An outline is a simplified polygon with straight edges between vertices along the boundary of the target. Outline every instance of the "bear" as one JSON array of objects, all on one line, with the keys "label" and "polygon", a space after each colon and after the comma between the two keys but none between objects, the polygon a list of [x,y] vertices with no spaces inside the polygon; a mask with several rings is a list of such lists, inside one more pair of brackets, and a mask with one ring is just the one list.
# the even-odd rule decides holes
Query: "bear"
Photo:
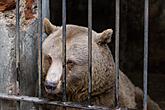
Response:
[{"label": "bear", "polygon": [[[84,103],[88,103],[88,28],[80,26],[68,24],[66,26],[66,83],[67,81],[66,88],[66,93],[69,101]],[[91,102],[92,105],[104,106],[110,108],[115,108],[115,76],[116,78],[115,69],[115,63],[113,57],[109,48],[107,44],[110,43],[113,32],[113,29],[107,29],[100,33],[98,33],[92,30],[92,79]],[[62,27],[53,25],[46,17],[43,21],[44,30],[47,35],[46,39],[42,42],[42,59],[43,63],[42,64],[44,84],[44,88],[48,98],[56,100],[60,100],[62,97],[62,93],[63,89],[62,85],[63,75],[62,66],[63,68],[62,61],[63,61],[62,56]],[[120,75],[119,80],[119,103],[121,107],[125,107],[135,109],[142,110],[143,102],[143,93],[141,89],[135,86],[123,72],[119,71]],[[162,110],[157,103],[156,103],[148,96],[148,110]]]}]

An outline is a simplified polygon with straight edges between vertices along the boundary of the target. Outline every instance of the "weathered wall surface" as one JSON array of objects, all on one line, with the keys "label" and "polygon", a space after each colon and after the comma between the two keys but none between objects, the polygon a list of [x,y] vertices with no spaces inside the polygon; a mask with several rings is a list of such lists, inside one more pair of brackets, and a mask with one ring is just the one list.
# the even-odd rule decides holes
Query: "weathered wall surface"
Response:
[{"label": "weathered wall surface", "polygon": [[[8,22],[7,20],[1,12],[0,15],[0,92],[5,93],[9,93],[9,91],[13,91],[11,92],[15,94],[17,92],[15,91],[16,85],[16,76],[15,78],[16,70],[16,65],[15,60],[16,62],[15,55],[15,26]],[[14,110],[14,107],[11,103],[7,103],[7,101],[3,102],[1,102],[0,106],[1,110],[7,109],[5,110]],[[10,106],[7,105],[9,104]],[[6,105],[8,106],[5,106]]]},{"label": "weathered wall surface", "polygon": [[[1,78],[0,76],[1,80],[0,81],[5,81],[12,84],[14,82],[9,82],[13,79],[14,75],[13,77],[14,74],[10,74],[14,72],[15,74],[15,26],[7,22],[8,21],[4,18],[2,12],[0,15],[0,43],[1,41],[0,46],[0,66]],[[2,92],[8,92],[8,91],[4,89],[4,90],[1,88],[7,88],[5,87],[4,86],[3,84],[1,87],[0,85],[0,90],[2,90]]]},{"label": "weathered wall surface", "polygon": [[[19,77],[20,87],[20,95],[34,96],[38,95],[36,94],[37,82],[37,59],[38,55],[37,46],[38,46],[37,39],[38,36],[37,31],[38,33],[37,25],[38,27],[38,22],[36,20],[31,23],[32,24],[27,25],[27,29],[23,30],[21,30],[21,37],[20,48],[21,46],[20,55],[20,73]],[[21,103],[21,106],[22,110],[30,110],[32,106],[32,104],[28,103]]]},{"label": "weathered wall surface", "polygon": [[[36,18],[37,10],[34,9],[38,8],[35,6],[37,2],[28,0],[30,1],[21,0],[20,3],[20,33],[20,66],[19,83],[20,83],[18,92],[18,83],[16,83],[17,79],[16,70],[16,41],[15,43],[16,35],[16,19],[15,10],[11,10],[9,9],[8,11],[0,12],[0,92],[7,93],[11,92],[12,90],[12,94],[16,94],[19,92],[20,95],[35,96],[37,95],[36,91],[37,81],[37,58],[38,52],[37,48],[38,42],[37,44],[38,30],[38,22]],[[0,106],[1,110],[15,110],[15,103],[8,102],[8,103],[5,101],[1,101]],[[20,106],[22,110],[29,110],[32,108],[33,104],[21,102],[21,106]],[[26,9],[30,10],[32,11],[26,11],[28,10]]]},{"label": "weathered wall surface", "polygon": [[0,12],[7,11],[5,10],[10,10],[15,8],[15,4],[16,4],[15,0],[1,0],[0,3]]}]

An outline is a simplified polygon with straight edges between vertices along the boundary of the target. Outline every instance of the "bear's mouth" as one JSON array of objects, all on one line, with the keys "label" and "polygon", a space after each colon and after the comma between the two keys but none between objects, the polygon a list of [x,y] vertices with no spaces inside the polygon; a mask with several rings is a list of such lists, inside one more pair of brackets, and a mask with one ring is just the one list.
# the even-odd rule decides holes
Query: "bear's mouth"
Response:
[{"label": "bear's mouth", "polygon": [[61,90],[58,88],[49,88],[45,87],[45,90],[47,94],[58,95],[62,94],[61,93]]},{"label": "bear's mouth", "polygon": [[45,91],[49,94],[55,94],[55,88],[49,88],[45,87]]},{"label": "bear's mouth", "polygon": [[62,87],[61,82],[60,80],[58,83],[51,83],[45,82],[45,85],[44,85],[46,93],[49,94],[60,96],[62,92],[62,88],[61,85]]}]

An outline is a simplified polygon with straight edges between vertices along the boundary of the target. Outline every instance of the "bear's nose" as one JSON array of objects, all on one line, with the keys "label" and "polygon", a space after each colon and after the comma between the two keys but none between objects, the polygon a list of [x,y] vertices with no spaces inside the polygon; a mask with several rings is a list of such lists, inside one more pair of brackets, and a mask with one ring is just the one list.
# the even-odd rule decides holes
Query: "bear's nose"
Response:
[{"label": "bear's nose", "polygon": [[53,82],[45,81],[45,88],[49,90],[55,90],[57,86],[57,84]]}]

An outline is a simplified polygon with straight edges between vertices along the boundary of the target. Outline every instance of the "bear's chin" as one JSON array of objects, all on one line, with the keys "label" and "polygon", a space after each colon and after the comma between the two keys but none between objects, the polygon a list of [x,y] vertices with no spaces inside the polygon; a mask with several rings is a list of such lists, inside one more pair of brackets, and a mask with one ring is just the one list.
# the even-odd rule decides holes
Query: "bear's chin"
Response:
[{"label": "bear's chin", "polygon": [[61,92],[57,94],[47,93],[46,91],[46,96],[49,100],[53,100],[62,101],[62,93]]},{"label": "bear's chin", "polygon": [[59,95],[57,94],[61,94],[62,90],[61,92],[61,89],[55,88],[57,89],[53,90],[45,88],[46,93],[55,95],[55,94]]}]

